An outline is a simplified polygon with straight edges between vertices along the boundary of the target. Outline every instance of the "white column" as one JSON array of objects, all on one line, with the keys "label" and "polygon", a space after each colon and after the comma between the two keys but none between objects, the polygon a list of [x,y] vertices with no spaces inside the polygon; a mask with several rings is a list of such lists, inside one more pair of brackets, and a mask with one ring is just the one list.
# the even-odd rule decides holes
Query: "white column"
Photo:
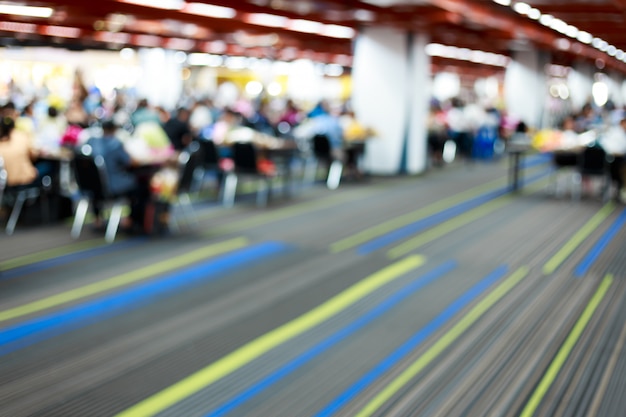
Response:
[{"label": "white column", "polygon": [[542,123],[548,91],[548,86],[544,67],[548,63],[547,54],[537,50],[515,51],[506,71],[504,88],[506,108],[511,116],[524,122],[531,127],[536,128],[542,127]]},{"label": "white column", "polygon": [[176,58],[176,52],[157,48],[152,49],[143,49],[139,51],[139,59],[142,71],[142,76],[139,81],[137,87],[137,91],[140,98],[147,98],[150,104],[163,106],[167,109],[173,109],[176,105],[181,96],[183,89],[183,83],[181,75],[182,65]]},{"label": "white column", "polygon": [[610,73],[607,78],[607,82],[609,89],[609,99],[618,107],[624,107],[624,99],[622,95],[622,85],[624,80],[621,74],[614,73]]},{"label": "white column", "polygon": [[570,90],[570,94],[573,111],[578,111],[582,108],[584,104],[589,103],[593,101],[592,94],[592,88],[594,81],[595,68],[590,64],[581,62],[575,64],[570,71],[568,78],[568,86]]},{"label": "white column", "polygon": [[430,58],[425,54],[426,36],[411,34],[390,28],[367,28],[358,36],[355,45],[352,79],[353,85],[352,103],[357,118],[374,129],[379,135],[367,144],[365,160],[368,171],[376,174],[389,175],[406,172],[412,174],[422,172],[426,167],[426,123],[430,93]]}]

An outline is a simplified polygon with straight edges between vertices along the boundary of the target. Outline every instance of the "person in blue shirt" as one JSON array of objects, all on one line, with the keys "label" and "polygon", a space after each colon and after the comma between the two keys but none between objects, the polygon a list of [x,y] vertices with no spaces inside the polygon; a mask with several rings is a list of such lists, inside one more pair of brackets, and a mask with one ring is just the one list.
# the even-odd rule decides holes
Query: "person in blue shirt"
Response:
[{"label": "person in blue shirt", "polygon": [[[90,138],[86,143],[92,150],[92,155],[96,156],[100,155],[104,158],[110,193],[115,196],[125,196],[129,198],[131,203],[131,214],[130,219],[125,219],[122,224],[123,229],[138,231],[142,229],[145,209],[149,198],[149,187],[138,179],[131,170],[136,163],[124,148],[123,144],[116,136],[117,127],[113,121],[105,121],[102,125],[103,136]],[[93,208],[96,219],[93,225],[97,228],[103,227],[101,217],[102,201],[97,199],[93,203]]]}]

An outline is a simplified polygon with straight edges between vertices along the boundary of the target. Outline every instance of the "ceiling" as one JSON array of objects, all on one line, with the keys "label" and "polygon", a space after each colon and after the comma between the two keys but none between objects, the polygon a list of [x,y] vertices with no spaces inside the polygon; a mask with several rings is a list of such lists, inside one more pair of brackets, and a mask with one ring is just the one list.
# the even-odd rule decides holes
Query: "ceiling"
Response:
[{"label": "ceiling", "polygon": [[[599,67],[626,73],[626,31],[626,0],[528,0],[524,3],[507,0],[370,0],[140,0],[39,0],[35,1],[14,1],[10,4],[48,7],[54,9],[50,17],[27,17],[0,13],[0,43],[5,46],[36,45],[54,45],[70,48],[119,49],[123,47],[162,47],[190,52],[202,52],[263,57],[288,60],[303,57],[350,66],[354,37],[362,27],[385,25],[405,30],[431,34],[431,42],[508,56],[514,51],[534,47],[551,51],[554,63],[568,65],[577,59],[592,61]],[[486,73],[502,71],[502,67],[438,56],[433,56],[434,69],[451,68],[464,73]]]}]

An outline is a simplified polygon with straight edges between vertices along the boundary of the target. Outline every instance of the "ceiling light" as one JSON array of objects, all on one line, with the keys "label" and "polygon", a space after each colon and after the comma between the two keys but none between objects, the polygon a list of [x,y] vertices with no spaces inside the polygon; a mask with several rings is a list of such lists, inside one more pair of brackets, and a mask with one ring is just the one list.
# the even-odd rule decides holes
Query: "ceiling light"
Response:
[{"label": "ceiling light", "polygon": [[185,7],[181,10],[186,13],[209,17],[218,18],[231,19],[235,17],[237,13],[235,9],[227,7],[217,6],[207,4],[203,3],[189,3],[184,6]]},{"label": "ceiling light", "polygon": [[260,13],[253,13],[247,15],[244,20],[248,23],[257,25],[261,26],[272,27],[284,27],[288,24],[289,19],[285,17],[276,15]]},{"label": "ceiling light", "polygon": [[295,31],[306,33],[318,33],[322,31],[324,25],[318,22],[299,19],[291,20],[288,25],[288,29]]},{"label": "ceiling light", "polygon": [[523,15],[527,15],[531,9],[531,7],[528,3],[518,2],[513,5],[513,9],[518,13]]},{"label": "ceiling light", "polygon": [[570,25],[566,28],[565,33],[566,35],[570,37],[575,38],[578,36],[579,30],[578,28],[572,25]]},{"label": "ceiling light", "polygon": [[528,13],[528,17],[534,20],[538,20],[540,19],[542,15],[540,11],[539,10],[535,8],[531,8]]},{"label": "ceiling light", "polygon": [[551,21],[549,26],[554,30],[561,33],[565,33],[568,27],[568,24],[562,20],[560,19],[556,19],[556,18]]},{"label": "ceiling light", "polygon": [[180,10],[184,5],[184,0],[117,0],[119,2],[138,5],[146,7],[168,10]]},{"label": "ceiling light", "polygon": [[577,36],[577,40],[581,42],[586,44],[590,44],[592,42],[593,38],[593,37],[590,33],[583,31],[579,31],[578,35]]},{"label": "ceiling light", "polygon": [[620,60],[624,59],[625,55],[626,55],[624,51],[620,49],[619,48],[616,52],[616,57],[619,61]]},{"label": "ceiling light", "polygon": [[37,25],[33,24],[26,23],[12,22],[8,22],[0,22],[0,30],[4,31],[24,33],[36,33],[37,29]]},{"label": "ceiling light", "polygon": [[336,25],[325,25],[322,34],[329,37],[345,39],[352,39],[355,35],[355,30],[349,27]]},{"label": "ceiling light", "polygon": [[25,16],[32,17],[49,18],[53,13],[53,9],[48,7],[44,7],[24,6],[18,5],[2,4],[0,7],[0,14],[5,14]]},{"label": "ceiling light", "polygon": [[505,6],[510,6],[511,2],[511,0],[492,0],[496,3]]},{"label": "ceiling light", "polygon": [[594,38],[593,38],[592,42],[592,46],[599,49],[602,44],[603,40],[600,38],[596,38],[598,37]]},{"label": "ceiling light", "polygon": [[81,34],[81,30],[77,28],[70,27],[54,26],[44,26],[44,34],[51,36],[69,38],[79,38]]},{"label": "ceiling light", "polygon": [[539,21],[542,25],[546,26],[550,26],[551,23],[554,18],[552,15],[547,14],[543,14],[539,19]]}]

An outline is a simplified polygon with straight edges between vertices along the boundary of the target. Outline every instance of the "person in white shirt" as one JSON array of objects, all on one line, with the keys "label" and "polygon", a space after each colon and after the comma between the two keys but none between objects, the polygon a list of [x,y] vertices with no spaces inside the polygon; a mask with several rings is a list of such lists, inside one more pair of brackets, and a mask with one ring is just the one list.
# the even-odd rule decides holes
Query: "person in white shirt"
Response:
[{"label": "person in white shirt", "polygon": [[624,184],[626,151],[626,118],[620,121],[618,126],[612,128],[601,138],[599,142],[603,149],[611,156],[610,169],[611,178],[616,187],[614,197],[616,201],[621,201],[621,195]]}]

